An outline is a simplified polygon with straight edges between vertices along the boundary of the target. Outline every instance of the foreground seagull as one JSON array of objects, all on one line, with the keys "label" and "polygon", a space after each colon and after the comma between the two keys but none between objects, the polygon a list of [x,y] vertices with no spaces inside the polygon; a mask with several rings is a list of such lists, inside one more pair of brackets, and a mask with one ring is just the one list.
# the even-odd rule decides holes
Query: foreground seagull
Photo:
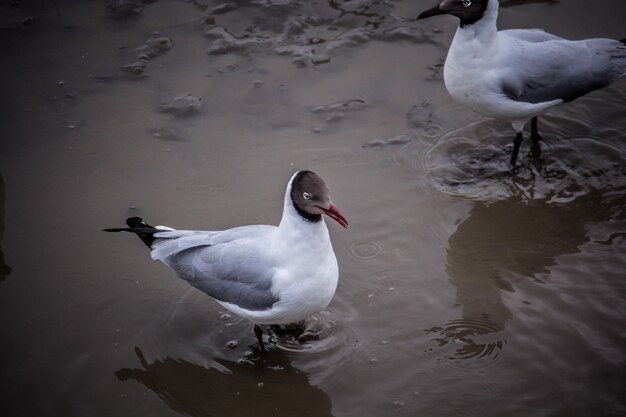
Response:
[{"label": "foreground seagull", "polygon": [[555,106],[575,99],[597,89],[607,86],[626,73],[626,40],[592,39],[577,41],[566,40],[538,29],[519,29],[498,31],[496,26],[499,4],[497,0],[443,0],[436,6],[420,14],[417,19],[422,19],[441,14],[450,14],[460,18],[460,24],[449,50],[444,67],[444,80],[448,91],[454,99],[481,114],[510,121],[517,134],[514,143],[511,165],[515,164],[523,137],[522,131],[528,120],[532,119],[531,138],[535,141],[540,139],[537,127],[537,116]]},{"label": "foreground seagull", "polygon": [[128,228],[104,229],[109,232],[134,232],[151,250],[152,259],[161,261],[173,269],[179,277],[212,297],[226,309],[253,322],[260,349],[265,351],[260,324],[284,324],[298,322],[322,310],[330,303],[338,284],[338,265],[322,214],[329,216],[345,228],[348,223],[331,201],[327,185],[319,176],[310,171],[299,171],[293,175],[286,188],[282,218],[278,226],[262,225],[243,226],[221,231],[199,231],[177,230],[162,226],[152,227],[137,217],[127,219]]}]

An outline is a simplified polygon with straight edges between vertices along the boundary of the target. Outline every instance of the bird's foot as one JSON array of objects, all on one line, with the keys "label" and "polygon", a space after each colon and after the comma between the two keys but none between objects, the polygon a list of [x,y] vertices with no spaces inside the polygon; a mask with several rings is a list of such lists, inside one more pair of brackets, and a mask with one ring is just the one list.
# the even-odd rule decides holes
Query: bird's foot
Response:
[{"label": "bird's foot", "polygon": [[290,343],[298,342],[303,343],[312,340],[316,340],[320,339],[321,327],[313,320],[306,320],[301,322],[282,325],[272,325],[270,328],[272,333],[278,337]]},{"label": "bird's foot", "polygon": [[301,334],[305,329],[305,321],[300,321],[302,322],[279,325],[271,325],[270,328],[276,335],[281,336],[287,336],[295,334]]}]

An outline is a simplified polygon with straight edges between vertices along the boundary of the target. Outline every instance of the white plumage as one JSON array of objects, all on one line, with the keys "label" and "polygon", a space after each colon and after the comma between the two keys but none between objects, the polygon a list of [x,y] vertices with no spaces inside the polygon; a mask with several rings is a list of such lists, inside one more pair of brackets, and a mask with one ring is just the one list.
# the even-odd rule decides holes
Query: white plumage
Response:
[{"label": "white plumage", "polygon": [[477,0],[472,3],[458,0],[444,0],[435,8],[421,14],[419,19],[441,14],[452,14],[461,18],[461,23],[450,46],[444,67],[444,79],[447,90],[454,99],[481,114],[509,121],[520,136],[525,125],[529,120],[564,102],[573,100],[594,90],[609,85],[626,72],[626,46],[622,42],[608,39],[590,39],[578,41],[570,41],[537,29],[519,29],[498,31],[496,23],[499,5],[498,0]]},{"label": "white plumage", "polygon": [[[282,324],[298,322],[322,310],[330,303],[337,287],[339,272],[336,258],[322,214],[326,214],[346,228],[347,222],[331,202],[325,182],[311,171],[300,171],[295,174],[288,183],[285,195],[282,218],[279,226],[259,225],[244,226],[222,231],[202,231],[176,230],[163,226],[151,227],[138,218],[127,219],[128,228],[104,229],[112,232],[125,231],[136,233],[151,249],[152,259],[161,261],[173,269],[179,277],[212,297],[227,309],[257,324]],[[255,326],[261,347],[260,329]]]}]

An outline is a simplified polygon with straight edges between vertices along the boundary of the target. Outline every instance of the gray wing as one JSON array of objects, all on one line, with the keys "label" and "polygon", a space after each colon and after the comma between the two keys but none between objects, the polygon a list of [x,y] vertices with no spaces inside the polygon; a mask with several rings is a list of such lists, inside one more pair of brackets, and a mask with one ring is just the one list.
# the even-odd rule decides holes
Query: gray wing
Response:
[{"label": "gray wing", "polygon": [[234,304],[249,310],[268,310],[278,300],[271,290],[272,278],[275,272],[275,265],[263,253],[260,243],[263,235],[273,230],[274,226],[246,226],[220,232],[169,231],[158,233],[152,254],[153,259],[159,259],[172,268],[178,276],[217,300]]},{"label": "gray wing", "polygon": [[180,230],[169,229],[153,234],[156,239],[152,246],[152,250],[151,255],[153,259],[162,261],[171,256],[182,251],[196,247],[226,243],[240,239],[257,237],[270,232],[276,228],[275,226],[263,225],[251,225],[247,226],[238,227],[222,231],[202,231]]},{"label": "gray wing", "polygon": [[540,42],[527,42],[518,38],[511,38],[511,53],[504,53],[503,59],[505,64],[500,71],[501,87],[505,95],[512,100],[533,103],[537,103],[555,100],[571,101],[592,91],[609,85],[626,71],[626,46],[617,41],[606,39],[592,39],[583,41],[547,40]]}]

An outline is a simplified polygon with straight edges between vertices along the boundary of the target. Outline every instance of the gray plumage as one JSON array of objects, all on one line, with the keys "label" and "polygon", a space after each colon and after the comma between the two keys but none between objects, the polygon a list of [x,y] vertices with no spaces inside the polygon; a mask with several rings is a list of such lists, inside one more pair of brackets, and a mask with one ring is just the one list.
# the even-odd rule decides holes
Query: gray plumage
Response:
[{"label": "gray plumage", "polygon": [[178,276],[215,299],[233,304],[254,311],[270,309],[278,299],[271,291],[272,279],[275,266],[259,249],[254,239],[273,230],[275,226],[256,225],[239,227],[219,232],[173,230],[155,233],[155,240],[151,255],[153,259],[160,260],[172,268]]},{"label": "gray plumage", "polygon": [[537,126],[537,117],[554,107],[609,85],[626,73],[626,46],[623,41],[597,38],[571,42],[538,29],[520,29],[497,31],[499,0],[440,0],[436,6],[419,14],[418,20],[447,13],[459,17],[461,22],[450,47],[444,67],[444,80],[448,91],[455,100],[482,114],[509,121],[516,132],[510,165],[515,165],[523,137],[523,129],[528,120],[533,120],[531,136],[536,143],[540,138]]},{"label": "gray plumage", "polygon": [[510,65],[501,69],[502,89],[507,97],[516,101],[532,103],[539,103],[560,99],[567,103],[594,90],[606,87],[626,72],[626,46],[619,41],[598,38],[579,41],[569,41],[539,30],[503,30],[499,34],[509,37],[518,47],[512,48],[509,57],[504,51],[504,58]]},{"label": "gray plumage", "polygon": [[104,231],[135,233],[151,250],[151,257],[164,263],[174,270],[177,276],[216,300],[225,308],[254,322],[259,345],[263,348],[262,331],[258,324],[280,324],[298,322],[320,311],[329,304],[336,290],[339,275],[338,266],[326,225],[321,216],[325,214],[346,228],[347,221],[332,203],[325,182],[312,171],[299,171],[294,174],[286,187],[281,220],[279,226],[259,225],[243,226],[221,231],[203,231],[177,230],[162,226],[153,227],[137,217],[127,219],[128,228],[111,228]]}]

